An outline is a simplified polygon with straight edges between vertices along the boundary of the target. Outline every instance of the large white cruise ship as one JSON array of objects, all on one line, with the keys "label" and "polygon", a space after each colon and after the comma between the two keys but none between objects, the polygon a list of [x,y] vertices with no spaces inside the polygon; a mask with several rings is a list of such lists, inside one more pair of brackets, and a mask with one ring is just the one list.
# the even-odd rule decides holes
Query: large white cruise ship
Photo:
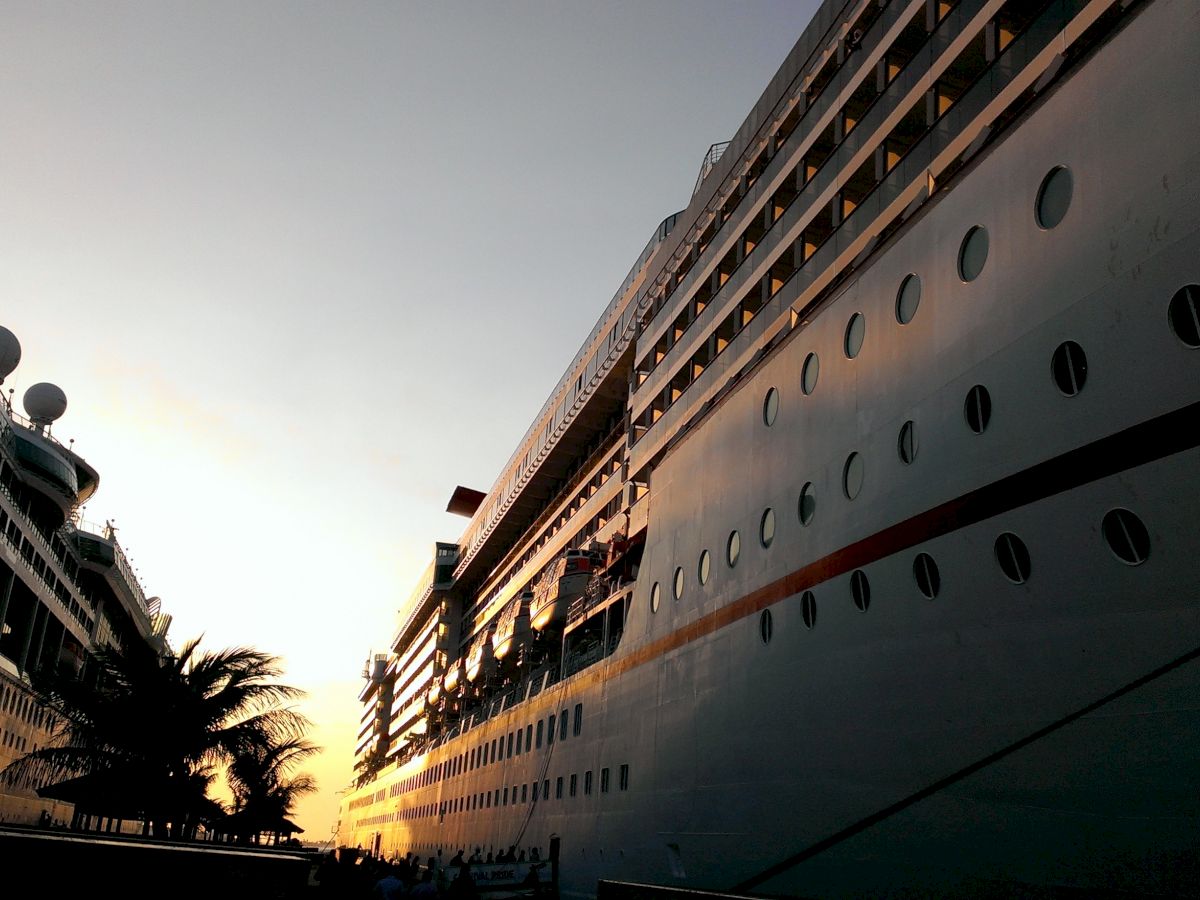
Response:
[{"label": "large white cruise ship", "polygon": [[[143,646],[162,656],[170,652],[167,636],[172,617],[162,612],[159,597],[148,597],[111,524],[93,525],[82,519],[82,508],[99,488],[99,473],[75,451],[73,440],[65,445],[53,435],[53,425],[67,409],[67,397],[58,386],[41,381],[22,392],[26,417],[18,413],[9,397],[0,396],[0,769],[55,739],[60,722],[40,701],[32,680],[42,672],[70,672],[88,678],[88,664],[97,648],[126,649]],[[25,824],[78,821],[93,811],[76,809],[71,803],[41,796],[31,785],[0,782],[0,823]],[[0,384],[13,373],[22,359],[19,339],[0,325]],[[115,820],[105,818],[105,825],[111,832]]]},{"label": "large white cruise ship", "polygon": [[1200,882],[1200,85],[1200,4],[1184,0],[826,0],[732,140],[711,149],[688,207],[661,224],[487,494],[458,488],[449,507],[471,518],[458,542],[440,544],[387,646],[366,666],[356,788],[343,800],[338,842],[386,856],[559,843],[563,894],[593,896],[600,880],[772,894],[1115,892],[1189,895]]}]

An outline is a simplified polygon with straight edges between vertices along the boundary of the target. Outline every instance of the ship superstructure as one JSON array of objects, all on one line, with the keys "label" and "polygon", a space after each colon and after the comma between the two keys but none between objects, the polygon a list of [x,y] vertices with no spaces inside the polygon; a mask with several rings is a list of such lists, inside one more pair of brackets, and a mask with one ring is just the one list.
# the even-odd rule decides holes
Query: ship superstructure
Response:
[{"label": "ship superstructure", "polygon": [[[53,437],[52,425],[66,409],[66,396],[55,385],[39,382],[24,392],[25,417],[16,411],[8,397],[0,397],[0,732],[0,768],[51,740],[55,723],[51,713],[37,703],[30,679],[42,669],[66,670],[87,678],[87,660],[95,647],[121,648],[144,643],[161,655],[169,652],[166,635],[172,618],[162,612],[159,597],[148,597],[110,522],[98,527],[82,520],[81,508],[99,487],[99,473],[73,449]],[[30,788],[0,784],[0,821],[23,823],[71,819],[71,805],[41,798]],[[0,328],[0,384],[20,362],[20,345],[9,330]]]},{"label": "ship superstructure", "polygon": [[602,879],[811,895],[910,888],[957,891],[999,884],[1185,892],[1197,863],[1200,654],[1200,530],[1196,530],[1200,386],[1200,9],[1185,0],[827,0],[732,140],[709,151],[689,207],[661,224],[488,494],[457,490],[450,506],[472,516],[458,543],[440,545],[391,642],[366,670],[356,788],[343,803],[339,840],[386,854],[563,841],[565,891],[588,896]]}]

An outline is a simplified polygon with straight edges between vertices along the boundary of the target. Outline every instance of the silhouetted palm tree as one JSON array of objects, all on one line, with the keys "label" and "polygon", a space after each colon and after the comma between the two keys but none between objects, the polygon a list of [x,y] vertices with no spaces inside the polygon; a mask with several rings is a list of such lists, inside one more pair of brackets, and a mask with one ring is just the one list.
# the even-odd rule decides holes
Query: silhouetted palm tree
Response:
[{"label": "silhouetted palm tree", "polygon": [[[141,647],[122,654],[108,648],[98,649],[84,679],[48,672],[33,682],[41,702],[55,714],[56,724],[51,742],[9,765],[2,774],[4,781],[40,787],[82,777],[96,814],[141,818],[160,835],[182,836],[194,831],[198,815],[213,808],[205,793],[214,768],[267,743],[281,743],[302,735],[308,723],[304,717],[281,705],[303,693],[273,680],[282,674],[277,657],[245,647],[198,653],[198,639],[186,643],[176,656],[163,659]],[[120,811],[99,807],[120,803]]]},{"label": "silhouetted palm tree", "polygon": [[309,774],[289,775],[293,769],[321,749],[300,738],[291,738],[278,743],[266,742],[244,749],[228,767],[227,777],[234,799],[235,814],[231,818],[237,823],[231,830],[241,839],[252,840],[262,833],[274,833],[277,841],[280,832],[286,830],[285,820],[293,811],[294,804],[299,798],[316,790],[317,783]]}]

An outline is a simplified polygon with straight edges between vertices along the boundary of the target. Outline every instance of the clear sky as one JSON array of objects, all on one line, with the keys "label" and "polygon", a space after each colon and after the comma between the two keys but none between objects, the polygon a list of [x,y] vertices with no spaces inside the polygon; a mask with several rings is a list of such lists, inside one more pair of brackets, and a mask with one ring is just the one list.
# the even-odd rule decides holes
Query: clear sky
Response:
[{"label": "clear sky", "polygon": [[304,707],[326,752],[309,767],[323,788],[296,816],[310,841],[328,838],[350,775],[363,663],[369,652],[386,650],[397,612],[440,539],[457,539],[467,522],[443,511],[456,483],[487,490],[661,218],[686,206],[707,146],[731,137],[814,12],[817,0],[577,2],[57,2],[8,0],[0,8],[0,321],[21,340],[24,358],[5,389],[51,380],[65,389],[70,407],[53,431],[101,472],[101,489],[83,512],[90,522],[111,518],[146,587],[174,617],[173,643],[204,633],[209,649],[248,644],[284,657],[288,681],[309,691]]}]

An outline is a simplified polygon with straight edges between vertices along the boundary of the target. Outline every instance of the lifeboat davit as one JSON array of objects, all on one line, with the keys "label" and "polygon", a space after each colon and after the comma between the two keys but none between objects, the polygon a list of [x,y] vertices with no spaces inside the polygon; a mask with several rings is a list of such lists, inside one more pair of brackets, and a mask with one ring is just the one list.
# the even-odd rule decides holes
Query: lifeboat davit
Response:
[{"label": "lifeboat davit", "polygon": [[583,594],[594,569],[600,565],[599,554],[574,549],[568,551],[545,570],[535,586],[533,600],[531,604],[531,623],[533,628],[540,632],[552,626],[565,622],[571,602]]},{"label": "lifeboat davit", "polygon": [[531,590],[525,590],[511,601],[501,613],[492,640],[494,655],[497,661],[503,662],[528,642],[531,634],[530,617],[530,606],[535,593]]},{"label": "lifeboat davit", "polygon": [[466,678],[469,682],[473,683],[492,674],[497,664],[493,650],[493,637],[495,630],[494,624],[475,637],[469,647],[466,658],[465,671]]}]

